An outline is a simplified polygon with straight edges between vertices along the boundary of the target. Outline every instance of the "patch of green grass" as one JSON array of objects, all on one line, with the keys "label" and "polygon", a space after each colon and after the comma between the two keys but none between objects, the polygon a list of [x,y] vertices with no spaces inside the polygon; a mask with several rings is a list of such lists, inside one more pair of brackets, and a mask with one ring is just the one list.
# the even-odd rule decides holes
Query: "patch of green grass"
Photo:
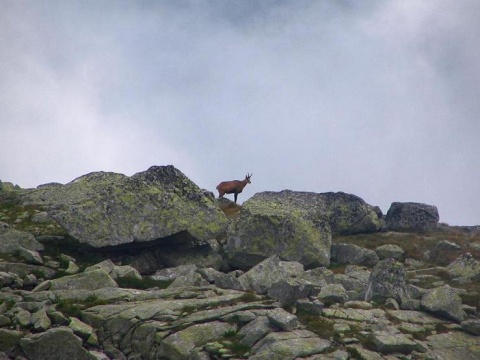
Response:
[{"label": "patch of green grass", "polygon": [[324,317],[318,315],[314,315],[303,313],[297,313],[298,317],[301,323],[305,325],[307,329],[315,333],[321,337],[328,339],[333,338],[335,334],[334,330],[334,326],[335,322]]},{"label": "patch of green grass", "polygon": [[249,302],[254,302],[259,301],[262,299],[256,295],[252,292],[245,292],[244,294],[240,296],[237,300],[239,302],[244,302],[248,303]]},{"label": "patch of green grass", "polygon": [[245,355],[249,352],[251,348],[249,346],[241,344],[240,342],[236,341],[229,343],[225,343],[225,348],[227,348],[233,356],[233,358],[239,359],[240,358],[245,358],[247,357]]},{"label": "patch of green grass", "polygon": [[238,332],[234,329],[231,329],[226,331],[225,330],[224,337],[234,337],[237,333]]},{"label": "patch of green grass", "polygon": [[158,288],[163,289],[167,288],[172,282],[172,281],[159,280],[155,280],[151,278],[147,277],[143,277],[142,279],[132,278],[120,278],[116,279],[117,284],[123,288],[129,288],[143,290],[154,288]]}]

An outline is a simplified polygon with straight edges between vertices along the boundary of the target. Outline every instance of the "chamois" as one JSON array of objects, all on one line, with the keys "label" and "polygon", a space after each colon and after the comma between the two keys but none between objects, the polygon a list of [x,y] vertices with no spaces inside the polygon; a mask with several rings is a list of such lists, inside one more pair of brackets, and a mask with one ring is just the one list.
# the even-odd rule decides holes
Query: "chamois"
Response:
[{"label": "chamois", "polygon": [[226,194],[234,194],[235,204],[237,201],[237,195],[242,192],[245,186],[249,183],[251,183],[250,179],[253,174],[248,175],[248,172],[244,180],[240,181],[238,180],[222,182],[216,187],[219,193],[219,198],[221,198]]}]

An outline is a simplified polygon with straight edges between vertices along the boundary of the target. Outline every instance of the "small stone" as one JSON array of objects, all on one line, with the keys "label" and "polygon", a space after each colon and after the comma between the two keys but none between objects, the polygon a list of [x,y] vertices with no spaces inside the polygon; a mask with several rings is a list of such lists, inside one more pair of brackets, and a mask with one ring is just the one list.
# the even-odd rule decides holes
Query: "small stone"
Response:
[{"label": "small stone", "polygon": [[26,327],[30,325],[31,317],[32,316],[31,313],[23,309],[19,309],[15,315],[15,318],[18,324],[22,327]]},{"label": "small stone", "polygon": [[84,339],[88,339],[94,332],[93,328],[89,325],[74,317],[70,317],[70,322],[68,326],[69,328],[73,330],[74,333]]},{"label": "small stone", "polygon": [[461,326],[464,331],[477,336],[480,336],[480,320],[478,319],[471,319],[469,320],[463,321],[461,324]]},{"label": "small stone", "polygon": [[273,325],[285,331],[293,331],[298,325],[298,320],[296,316],[280,308],[276,308],[267,312],[267,317]]},{"label": "small stone", "polygon": [[0,327],[6,326],[10,324],[11,323],[10,319],[6,316],[2,315],[0,315]]},{"label": "small stone", "polygon": [[31,316],[31,323],[33,324],[34,330],[43,332],[44,331],[48,330],[51,326],[51,322],[49,318],[46,313],[45,309],[40,309]]},{"label": "small stone", "polygon": [[73,261],[69,261],[68,266],[68,267],[65,271],[66,274],[71,275],[78,273],[80,270],[80,269]]}]

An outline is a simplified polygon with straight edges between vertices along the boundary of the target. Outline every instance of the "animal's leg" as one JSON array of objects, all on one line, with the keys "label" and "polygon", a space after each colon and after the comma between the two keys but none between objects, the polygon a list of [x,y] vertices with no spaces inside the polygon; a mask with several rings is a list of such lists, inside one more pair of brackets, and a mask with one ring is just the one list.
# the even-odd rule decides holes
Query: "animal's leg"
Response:
[{"label": "animal's leg", "polygon": [[239,194],[235,193],[234,194],[235,203],[237,203],[237,195]]}]

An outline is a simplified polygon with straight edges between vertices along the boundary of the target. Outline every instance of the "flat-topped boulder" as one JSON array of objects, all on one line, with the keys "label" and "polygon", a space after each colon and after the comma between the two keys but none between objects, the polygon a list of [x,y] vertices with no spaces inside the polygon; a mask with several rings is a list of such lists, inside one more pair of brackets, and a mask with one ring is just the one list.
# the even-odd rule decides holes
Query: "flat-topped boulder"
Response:
[{"label": "flat-topped boulder", "polygon": [[130,177],[121,174],[109,172],[95,172],[80,177],[65,185],[43,186],[23,193],[23,203],[43,206],[47,211],[49,216],[61,225],[73,238],[96,248],[108,247],[126,244],[147,242],[180,234],[202,241],[214,238],[225,231],[227,221],[224,215],[212,200],[205,195],[203,191],[180,171],[172,166],[153,166],[146,171],[138,173]]},{"label": "flat-topped boulder", "polygon": [[439,217],[438,210],[436,206],[412,202],[393,202],[385,218],[388,229],[396,231],[420,231],[420,232],[433,230],[438,227]]}]

